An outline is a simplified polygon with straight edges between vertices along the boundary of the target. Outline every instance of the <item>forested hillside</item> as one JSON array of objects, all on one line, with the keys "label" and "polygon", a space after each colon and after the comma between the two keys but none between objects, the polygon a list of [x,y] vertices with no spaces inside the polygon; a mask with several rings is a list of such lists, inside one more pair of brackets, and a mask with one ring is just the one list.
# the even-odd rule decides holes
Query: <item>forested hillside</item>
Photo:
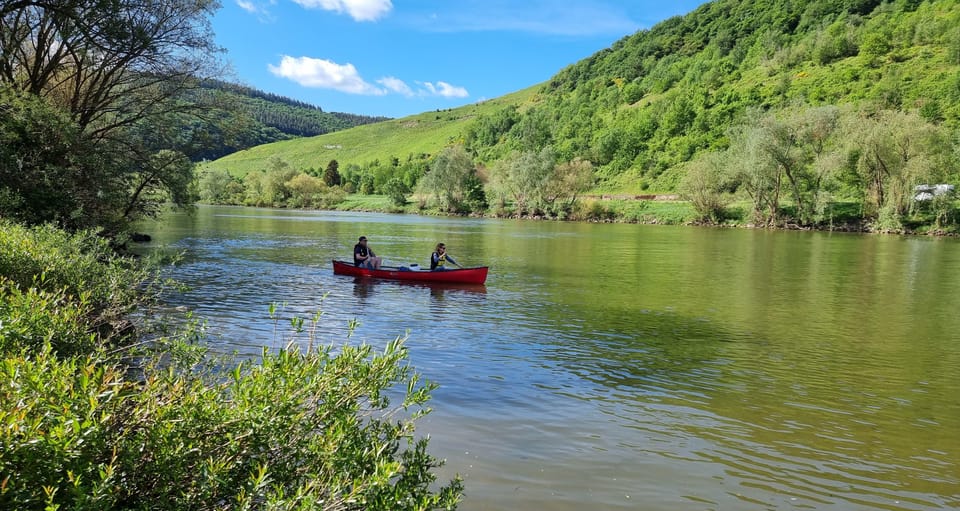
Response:
[{"label": "forested hillside", "polygon": [[[719,221],[731,213],[724,208],[732,201],[749,201],[749,220],[767,224],[796,223],[809,226],[833,221],[837,205],[854,202],[857,218],[898,230],[914,208],[911,190],[922,183],[957,183],[960,130],[960,4],[955,0],[882,2],[878,0],[717,0],[628,37],[559,72],[530,97],[477,112],[454,139],[468,152],[484,185],[485,200],[473,203],[511,214],[570,215],[542,193],[564,179],[560,166],[592,169],[594,191],[633,194],[681,192],[695,203],[702,217]],[[358,190],[362,181],[386,184],[396,177],[382,161],[404,161],[421,153],[438,154],[418,146],[418,152],[385,154],[373,148],[363,155],[329,154],[342,166],[356,169],[343,177]],[[273,151],[259,147],[264,171],[268,160],[283,160],[298,152],[295,143]],[[448,191],[430,189],[432,179],[415,185],[438,199]],[[942,208],[952,208],[950,201],[935,214],[938,224],[949,220]],[[464,107],[444,116],[462,121]],[[353,130],[338,134],[337,141],[349,140]],[[385,145],[394,148],[387,133],[380,133]],[[366,189],[385,194],[387,189],[375,185]],[[230,166],[230,158],[216,164],[222,169]]]},{"label": "forested hillside", "polygon": [[[309,137],[346,129],[356,126],[383,121],[389,118],[334,112],[324,112],[320,107],[300,101],[236,84],[217,80],[203,80],[193,99],[202,103],[215,106],[209,114],[212,119],[224,120],[229,119],[229,123],[220,122],[202,126],[208,133],[211,143],[197,154],[195,158],[212,160],[245,148],[298,137]],[[228,131],[222,124],[231,124]],[[198,125],[196,120],[189,125]]]},{"label": "forested hillside", "polygon": [[844,1],[720,0],[705,4],[689,15],[674,18],[621,40],[608,48],[559,72],[544,88],[540,105],[521,114],[508,108],[489,118],[479,119],[468,137],[468,144],[485,160],[495,160],[510,150],[553,145],[563,160],[579,156],[592,160],[609,189],[675,188],[679,175],[667,172],[701,152],[728,147],[727,131],[750,109],[773,110],[800,105],[816,106],[871,103],[879,108],[918,111],[926,120],[955,129],[960,121],[960,14],[957,1],[908,1],[850,0]]}]

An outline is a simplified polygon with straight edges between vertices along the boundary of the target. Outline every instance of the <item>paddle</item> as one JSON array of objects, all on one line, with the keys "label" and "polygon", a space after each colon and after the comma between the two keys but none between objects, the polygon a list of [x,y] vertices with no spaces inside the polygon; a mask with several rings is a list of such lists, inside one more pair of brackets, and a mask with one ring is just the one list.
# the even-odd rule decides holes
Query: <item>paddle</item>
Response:
[{"label": "paddle", "polygon": [[453,259],[448,255],[446,255],[446,260],[458,267],[458,268],[463,269],[465,268],[462,266]]}]

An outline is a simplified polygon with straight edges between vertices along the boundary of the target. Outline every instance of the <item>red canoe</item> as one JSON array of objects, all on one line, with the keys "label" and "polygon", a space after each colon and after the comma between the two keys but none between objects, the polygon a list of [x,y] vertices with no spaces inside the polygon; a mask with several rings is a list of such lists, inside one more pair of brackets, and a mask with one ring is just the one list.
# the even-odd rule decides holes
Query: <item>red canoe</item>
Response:
[{"label": "red canoe", "polygon": [[333,260],[333,269],[335,274],[386,279],[422,282],[437,282],[471,284],[484,284],[488,271],[488,267],[480,267],[457,269],[450,269],[438,271],[411,270],[384,266],[377,270],[360,268],[349,262]]}]

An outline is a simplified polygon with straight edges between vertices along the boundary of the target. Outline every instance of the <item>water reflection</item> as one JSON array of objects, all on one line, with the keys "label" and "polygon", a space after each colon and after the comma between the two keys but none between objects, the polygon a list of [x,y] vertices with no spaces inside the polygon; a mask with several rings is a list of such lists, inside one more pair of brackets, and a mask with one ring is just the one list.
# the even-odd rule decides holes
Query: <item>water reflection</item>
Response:
[{"label": "water reflection", "polygon": [[[275,343],[274,325],[266,320],[268,303],[284,303],[282,315],[308,317],[322,308],[321,335],[336,343],[346,337],[350,319],[360,320],[355,342],[383,343],[408,329],[412,363],[440,387],[422,432],[432,434],[432,450],[450,461],[444,471],[467,475],[468,498],[462,509],[769,509],[773,508],[860,509],[934,509],[960,506],[960,347],[960,295],[952,289],[960,274],[960,245],[956,241],[870,236],[426,218],[377,215],[226,210],[211,208],[148,230],[161,243],[188,250],[187,260],[171,273],[194,287],[173,304],[193,307],[221,333],[220,347],[258,352],[260,345]],[[348,254],[357,231],[376,238],[378,250],[402,264],[423,259],[438,238],[459,249],[471,263],[492,265],[486,287],[469,287],[350,278],[332,275],[328,260]]]},{"label": "water reflection", "polygon": [[380,287],[399,287],[408,289],[415,292],[420,291],[426,291],[434,298],[442,300],[447,293],[458,294],[483,295],[487,294],[486,285],[449,283],[415,282],[384,280],[358,277],[352,277],[356,297],[366,298]]}]

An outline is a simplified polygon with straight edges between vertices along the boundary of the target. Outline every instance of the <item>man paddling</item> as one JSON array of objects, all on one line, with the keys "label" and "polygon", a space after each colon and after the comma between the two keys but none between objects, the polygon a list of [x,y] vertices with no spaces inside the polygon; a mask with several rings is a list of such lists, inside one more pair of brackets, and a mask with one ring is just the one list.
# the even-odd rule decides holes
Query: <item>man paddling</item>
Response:
[{"label": "man paddling", "polygon": [[358,242],[354,248],[354,258],[355,266],[370,269],[379,269],[382,261],[381,258],[376,256],[372,249],[369,249],[367,245],[367,238],[364,236],[360,236]]}]

